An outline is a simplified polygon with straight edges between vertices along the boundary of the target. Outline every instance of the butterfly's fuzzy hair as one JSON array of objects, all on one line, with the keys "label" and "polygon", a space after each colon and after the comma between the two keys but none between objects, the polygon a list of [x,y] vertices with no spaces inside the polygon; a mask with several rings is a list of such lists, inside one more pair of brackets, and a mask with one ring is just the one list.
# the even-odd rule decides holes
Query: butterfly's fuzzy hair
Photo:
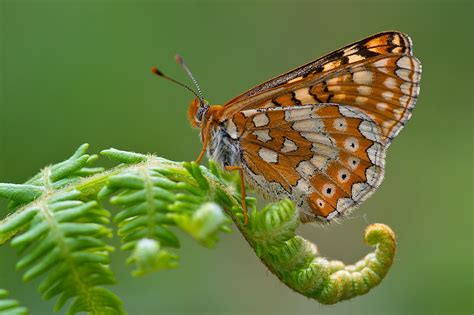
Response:
[{"label": "butterfly's fuzzy hair", "polygon": [[187,113],[188,119],[191,125],[195,128],[199,127],[197,122],[196,119],[196,115],[201,103],[200,104],[200,100],[196,98],[197,99],[193,99],[189,105]]}]

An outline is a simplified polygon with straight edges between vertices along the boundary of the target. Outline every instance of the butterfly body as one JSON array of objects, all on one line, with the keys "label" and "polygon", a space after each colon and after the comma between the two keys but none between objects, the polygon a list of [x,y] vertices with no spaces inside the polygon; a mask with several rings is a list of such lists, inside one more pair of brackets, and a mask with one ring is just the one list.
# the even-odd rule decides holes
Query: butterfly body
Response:
[{"label": "butterfly body", "polygon": [[226,125],[226,123],[220,123],[211,131],[210,138],[210,142],[207,148],[207,154],[213,161],[217,162],[222,169],[229,166],[241,166],[242,158],[242,153],[238,135],[232,132]]},{"label": "butterfly body", "polygon": [[367,198],[380,186],[384,173],[386,151],[394,137],[399,133],[410,117],[418,95],[421,65],[417,59],[412,56],[411,41],[407,35],[397,32],[384,32],[340,49],[317,60],[266,82],[238,96],[222,106],[211,106],[199,99],[194,100],[189,109],[189,116],[192,124],[201,129],[201,137],[209,157],[225,168],[232,167],[240,169],[246,181],[270,199],[291,198],[299,209],[300,220],[328,222],[347,214]]}]

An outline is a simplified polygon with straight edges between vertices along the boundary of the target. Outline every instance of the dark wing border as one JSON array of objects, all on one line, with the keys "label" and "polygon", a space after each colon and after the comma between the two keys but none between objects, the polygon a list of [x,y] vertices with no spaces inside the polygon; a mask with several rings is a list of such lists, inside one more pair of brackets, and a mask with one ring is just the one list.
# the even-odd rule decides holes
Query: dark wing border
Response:
[{"label": "dark wing border", "polygon": [[[412,55],[412,43],[410,37],[403,33],[396,31],[387,31],[378,33],[351,44],[347,45],[328,54],[311,62],[282,74],[250,89],[238,96],[227,102],[224,106],[232,104],[285,84],[294,79],[300,77],[305,77],[311,74],[319,73],[323,71],[323,65],[333,61],[348,57],[348,55],[345,56],[345,52],[350,49],[355,48],[358,54],[368,58],[380,55],[368,50],[379,46],[364,47],[365,44],[377,38],[388,35],[389,37],[388,43],[394,47],[392,49],[400,47],[406,48],[406,51],[403,51],[404,54]],[[397,35],[400,39],[400,44],[393,43],[393,41]],[[388,45],[380,45],[384,47]]]}]

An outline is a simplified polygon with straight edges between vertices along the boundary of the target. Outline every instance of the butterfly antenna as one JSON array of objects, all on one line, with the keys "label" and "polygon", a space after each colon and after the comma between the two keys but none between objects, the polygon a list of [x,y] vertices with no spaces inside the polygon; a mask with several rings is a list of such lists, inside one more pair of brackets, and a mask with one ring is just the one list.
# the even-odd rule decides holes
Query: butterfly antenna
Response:
[{"label": "butterfly antenna", "polygon": [[152,73],[158,76],[168,80],[183,87],[189,91],[197,97],[195,98],[201,99],[199,100],[203,101],[202,95],[200,92],[199,95],[192,89],[188,86],[166,75],[162,72],[156,67],[152,67],[152,70],[151,68]]},{"label": "butterfly antenna", "polygon": [[198,93],[200,96],[200,100],[204,102],[204,99],[203,94],[197,81],[192,73],[184,61],[184,59],[179,55],[175,55],[175,59],[180,66],[184,69],[193,82],[197,89]]}]

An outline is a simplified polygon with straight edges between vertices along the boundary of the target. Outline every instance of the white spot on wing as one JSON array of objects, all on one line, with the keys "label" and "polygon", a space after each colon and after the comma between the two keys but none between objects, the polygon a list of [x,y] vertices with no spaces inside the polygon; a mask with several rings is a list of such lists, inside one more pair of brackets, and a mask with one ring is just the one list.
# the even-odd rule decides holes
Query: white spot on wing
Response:
[{"label": "white spot on wing", "polygon": [[292,126],[294,130],[302,132],[322,132],[325,130],[324,127],[324,123],[322,120],[318,119],[305,119],[307,120],[302,120],[295,122]]},{"label": "white spot on wing", "polygon": [[342,132],[347,130],[347,123],[346,119],[342,118],[338,118],[334,120],[333,125],[334,128],[339,131],[343,131]]},{"label": "white spot on wing", "polygon": [[377,67],[386,67],[388,63],[388,59],[386,58],[379,60],[374,63],[374,66]]},{"label": "white spot on wing", "polygon": [[237,128],[235,124],[232,119],[229,119],[227,125],[227,131],[230,136],[234,139],[236,139],[238,137],[237,132]]},{"label": "white spot on wing", "polygon": [[389,129],[395,125],[396,123],[396,121],[394,120],[389,120],[391,119],[384,121],[382,125],[383,127],[384,128],[388,130]]},{"label": "white spot on wing", "polygon": [[380,167],[384,167],[384,150],[382,146],[378,143],[373,143],[367,150],[367,154],[371,162],[376,165]]},{"label": "white spot on wing", "polygon": [[264,113],[259,113],[253,117],[253,122],[255,126],[256,127],[260,127],[265,126],[269,123],[269,119],[267,115]]},{"label": "white spot on wing", "polygon": [[404,56],[400,58],[396,63],[398,67],[407,69],[411,70],[412,68],[411,63],[411,59],[409,57],[405,56]]},{"label": "white spot on wing", "polygon": [[361,96],[357,96],[355,99],[355,102],[358,104],[363,104],[367,102],[368,100],[368,98],[366,97]]},{"label": "white spot on wing", "polygon": [[316,155],[312,157],[311,162],[318,170],[323,171],[326,169],[327,165],[331,159],[329,157],[321,155]]},{"label": "white spot on wing", "polygon": [[352,54],[354,55],[349,55],[348,58],[348,63],[353,63],[364,59],[363,57],[357,54]]},{"label": "white spot on wing", "polygon": [[359,147],[359,143],[357,139],[358,138],[353,137],[349,137],[345,139],[344,144],[344,148],[347,150],[351,152],[356,152]]},{"label": "white spot on wing", "polygon": [[300,106],[302,107],[298,107],[288,110],[285,111],[285,120],[289,122],[307,119],[315,117],[317,117],[318,116],[314,114],[314,110],[313,106],[306,106],[308,107]]},{"label": "white spot on wing", "polygon": [[370,186],[366,183],[356,183],[352,185],[352,199],[354,199],[356,201],[361,200],[366,193],[370,190]]},{"label": "white spot on wing", "polygon": [[380,137],[380,130],[376,124],[372,122],[368,121],[362,121],[359,126],[358,128],[362,135],[368,139],[372,141],[380,142],[381,138]]},{"label": "white spot on wing", "polygon": [[376,104],[376,108],[381,111],[383,111],[387,109],[388,105],[386,103],[380,102]]},{"label": "white spot on wing", "polygon": [[393,98],[394,94],[392,92],[386,91],[382,93],[383,98],[387,100],[388,101],[389,101]]},{"label": "white spot on wing", "polygon": [[317,199],[316,200],[316,204],[321,208],[323,208],[325,204],[325,200],[324,202],[323,200],[319,198]]},{"label": "white spot on wing", "polygon": [[303,79],[303,77],[299,76],[301,77],[297,77],[293,79],[288,81],[288,83],[293,83],[299,81]]},{"label": "white spot on wing", "polygon": [[371,87],[363,85],[359,86],[358,85],[357,90],[358,92],[363,95],[370,95],[371,93],[371,89],[372,91]]},{"label": "white spot on wing", "polygon": [[348,162],[349,167],[354,170],[355,169],[359,166],[360,162],[360,159],[356,157],[349,157]]},{"label": "white spot on wing", "polygon": [[343,53],[344,56],[350,55],[354,54],[358,52],[358,50],[356,46],[352,46],[350,47],[345,49]]},{"label": "white spot on wing", "polygon": [[254,109],[250,110],[248,110],[242,111],[243,116],[247,118],[257,113],[258,113],[258,111]]},{"label": "white spot on wing", "polygon": [[273,139],[271,137],[269,134],[269,130],[268,129],[264,129],[262,130],[257,130],[253,131],[253,133],[257,138],[260,141],[264,142],[264,143]]},{"label": "white spot on wing", "polygon": [[393,110],[393,113],[396,119],[399,120],[400,120],[405,109],[403,108],[397,108]]},{"label": "white spot on wing", "polygon": [[283,148],[282,148],[281,152],[285,153],[292,152],[297,150],[297,145],[292,141],[286,138],[283,144]]},{"label": "white spot on wing", "polygon": [[327,183],[323,185],[322,192],[323,195],[329,198],[333,197],[336,192],[336,188],[334,184]]},{"label": "white spot on wing", "polygon": [[382,67],[378,68],[379,71],[385,74],[390,74],[388,75],[392,74],[392,70],[388,68]]},{"label": "white spot on wing", "polygon": [[368,71],[358,71],[353,73],[353,81],[358,84],[362,84],[369,85],[372,83],[372,79],[373,75],[372,72]]},{"label": "white spot on wing", "polygon": [[314,165],[308,161],[303,161],[299,163],[296,169],[296,170],[300,176],[304,177],[302,178],[307,178],[311,176],[314,173],[315,169]]},{"label": "white spot on wing", "polygon": [[387,77],[389,78],[386,78],[383,84],[388,88],[391,89],[396,89],[397,87],[397,83],[395,79],[391,77]]},{"label": "white spot on wing", "polygon": [[300,102],[305,103],[314,103],[315,101],[313,97],[309,93],[309,88],[302,88],[294,91],[295,95],[295,98],[299,100]]},{"label": "white spot on wing", "polygon": [[338,177],[339,181],[343,183],[347,181],[350,177],[350,174],[348,170],[344,169],[339,169],[338,173]]},{"label": "white spot on wing", "polygon": [[339,111],[343,116],[348,117],[363,119],[367,119],[369,117],[356,108],[347,106],[339,106]]},{"label": "white spot on wing", "polygon": [[312,187],[309,183],[308,181],[303,178],[299,179],[296,186],[296,189],[302,191],[306,193],[308,193],[312,191]]},{"label": "white spot on wing", "polygon": [[330,136],[323,134],[308,132],[301,132],[301,136],[310,141],[314,143],[318,143],[323,144],[329,146],[334,146],[334,138],[333,140]]},{"label": "white spot on wing", "polygon": [[259,155],[265,162],[270,163],[277,163],[278,159],[278,155],[275,151],[265,148],[260,148],[260,149],[258,153]]},{"label": "white spot on wing", "polygon": [[409,102],[411,99],[411,97],[407,95],[403,95],[399,98],[399,102],[402,108],[403,107],[408,107],[409,103]]},{"label": "white spot on wing", "polygon": [[342,90],[341,86],[337,85],[331,85],[333,86],[328,86],[328,90],[331,92],[340,92]]},{"label": "white spot on wing", "polygon": [[337,206],[336,208],[339,213],[346,211],[348,208],[352,207],[355,203],[352,199],[348,198],[339,198],[337,202]]},{"label": "white spot on wing", "polygon": [[367,181],[370,185],[375,187],[379,185],[381,183],[379,182],[381,179],[381,174],[382,170],[376,166],[374,165],[366,169],[365,175],[366,174]]},{"label": "white spot on wing", "polygon": [[[408,81],[412,81],[411,79],[410,76],[412,73],[412,71],[405,69],[397,69],[396,72],[397,76],[401,78],[403,80]],[[417,82],[416,80],[412,80],[415,82]]]},{"label": "white spot on wing", "polygon": [[406,83],[401,84],[400,88],[403,93],[407,95],[412,95],[411,90],[411,88],[413,84],[409,82],[404,82]]}]

